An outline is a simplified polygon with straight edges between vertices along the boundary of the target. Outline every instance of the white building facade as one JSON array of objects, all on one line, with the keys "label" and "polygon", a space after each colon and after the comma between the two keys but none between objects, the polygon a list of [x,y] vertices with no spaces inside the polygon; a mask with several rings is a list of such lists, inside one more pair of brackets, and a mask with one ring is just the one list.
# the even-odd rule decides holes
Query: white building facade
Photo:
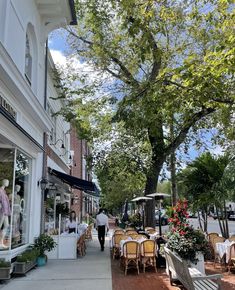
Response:
[{"label": "white building facade", "polygon": [[[12,259],[26,248],[39,235],[42,228],[41,221],[41,215],[44,199],[40,185],[40,182],[46,173],[46,166],[65,172],[68,167],[69,149],[69,125],[60,118],[55,119],[52,113],[56,111],[63,104],[58,101],[50,101],[49,97],[56,97],[57,93],[53,85],[52,75],[47,71],[46,66],[53,67],[53,63],[46,62],[46,41],[49,33],[57,28],[76,23],[76,18],[73,1],[67,0],[0,0],[0,187],[0,192],[5,200],[5,204],[9,202],[11,212],[6,214],[0,208],[0,258]],[[56,158],[46,157],[47,142]],[[62,141],[66,149],[62,148]],[[9,179],[9,186],[5,181]]]}]

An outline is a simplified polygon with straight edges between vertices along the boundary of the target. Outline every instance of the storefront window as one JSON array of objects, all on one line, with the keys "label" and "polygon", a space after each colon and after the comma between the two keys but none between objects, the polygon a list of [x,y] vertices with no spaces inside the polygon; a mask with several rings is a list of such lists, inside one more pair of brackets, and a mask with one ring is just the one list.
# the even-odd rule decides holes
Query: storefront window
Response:
[{"label": "storefront window", "polygon": [[18,247],[28,242],[29,222],[29,198],[31,174],[31,159],[22,152],[18,150],[14,149],[0,148],[0,251]]},{"label": "storefront window", "polygon": [[11,215],[11,211],[10,196],[12,193],[13,184],[14,176],[14,163],[15,151],[14,149],[0,148],[0,251],[4,250],[8,250],[10,246],[10,233]]},{"label": "storefront window", "polygon": [[15,170],[15,179],[14,194],[12,202],[12,248],[22,245],[28,242],[28,238],[29,216],[28,218],[30,183],[31,163],[31,159],[23,153],[17,149],[16,157]]}]

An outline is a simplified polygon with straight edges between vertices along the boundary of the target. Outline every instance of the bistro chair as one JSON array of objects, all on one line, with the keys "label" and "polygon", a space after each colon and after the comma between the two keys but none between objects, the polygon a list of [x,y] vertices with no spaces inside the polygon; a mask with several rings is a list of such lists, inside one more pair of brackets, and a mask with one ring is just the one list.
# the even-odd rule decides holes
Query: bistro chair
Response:
[{"label": "bistro chair", "polygon": [[147,234],[152,234],[159,233],[154,229],[150,229],[146,231],[149,233]]},{"label": "bistro chair", "polygon": [[124,234],[125,233],[123,229],[116,229],[115,231],[114,229],[114,234]]},{"label": "bistro chair", "polygon": [[232,235],[229,239],[230,242],[234,241],[235,243],[235,235]]},{"label": "bistro chair", "polygon": [[222,264],[225,263],[225,255],[222,256],[224,257],[220,257],[220,256],[216,248],[216,244],[218,243],[222,243],[225,242],[225,238],[221,237],[217,236],[219,237],[215,237],[212,239],[212,243],[214,254],[214,267],[215,269],[216,262],[217,260],[220,264],[222,269]]},{"label": "bistro chair", "polygon": [[227,264],[228,268],[228,272],[230,275],[231,271],[231,268],[235,268],[235,242],[233,243],[232,243],[229,250],[229,254],[228,265]]},{"label": "bistro chair", "polygon": [[146,240],[140,243],[140,262],[143,266],[143,271],[145,274],[145,269],[147,266],[151,266],[154,267],[155,271],[156,272],[157,272],[156,263],[156,242],[152,240]]},{"label": "bistro chair", "polygon": [[123,246],[123,256],[121,257],[124,267],[125,275],[127,274],[127,270],[131,268],[136,268],[139,276],[139,243],[136,241],[126,241]]},{"label": "bistro chair", "polygon": [[115,258],[115,257],[120,255],[120,242],[121,240],[125,240],[128,239],[128,236],[121,234],[114,234],[112,238],[112,256],[114,260]]},{"label": "bistro chair", "polygon": [[126,235],[138,234],[137,231],[133,230],[127,230],[126,233]]},{"label": "bistro chair", "polygon": [[207,240],[208,238],[210,248],[212,253],[212,257],[214,258],[215,256],[213,244],[213,242],[212,242],[215,237],[219,237],[219,234],[217,233],[211,232],[213,233],[209,233],[207,236]]},{"label": "bistro chair", "polygon": [[89,241],[92,240],[92,232],[93,224],[89,224],[91,225],[87,225],[89,226],[87,227],[85,235],[85,239]]},{"label": "bistro chair", "polygon": [[84,256],[86,253],[86,249],[85,238],[85,234],[82,234],[79,238],[77,242],[77,250],[80,256]]},{"label": "bistro chair", "polygon": [[154,231],[156,230],[152,227],[145,227],[145,231],[149,232],[149,230],[154,230]]},{"label": "bistro chair", "polygon": [[131,227],[128,227],[124,230],[127,231],[135,231],[135,228]]}]

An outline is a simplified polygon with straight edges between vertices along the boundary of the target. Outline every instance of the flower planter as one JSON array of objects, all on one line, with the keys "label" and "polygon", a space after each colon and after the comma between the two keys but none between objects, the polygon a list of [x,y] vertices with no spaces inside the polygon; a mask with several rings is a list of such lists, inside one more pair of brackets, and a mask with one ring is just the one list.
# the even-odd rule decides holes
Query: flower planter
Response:
[{"label": "flower planter", "polygon": [[25,275],[26,273],[37,265],[36,260],[32,261],[26,262],[15,262],[14,269],[14,273],[17,274]]},{"label": "flower planter", "polygon": [[190,260],[188,263],[189,266],[195,268],[201,272],[203,274],[205,274],[205,269],[204,256],[201,252],[197,252],[196,257],[198,260],[198,262],[196,263],[192,263]]},{"label": "flower planter", "polygon": [[0,267],[0,280],[3,280],[10,279],[10,275],[11,267],[5,267],[7,268],[2,267],[1,269]]},{"label": "flower planter", "polygon": [[38,257],[37,260],[37,266],[40,266],[38,267],[46,265],[47,259],[47,257],[45,256],[40,256],[42,257]]}]

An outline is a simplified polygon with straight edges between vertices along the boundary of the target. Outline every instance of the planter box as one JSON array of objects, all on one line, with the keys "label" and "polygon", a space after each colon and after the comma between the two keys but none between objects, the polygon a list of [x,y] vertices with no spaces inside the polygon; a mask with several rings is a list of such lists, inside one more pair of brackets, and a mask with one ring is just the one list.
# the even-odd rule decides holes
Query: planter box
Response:
[{"label": "planter box", "polygon": [[10,273],[11,267],[7,267],[9,268],[0,268],[0,280],[3,280],[10,279]]},{"label": "planter box", "polygon": [[35,261],[25,262],[15,262],[14,269],[14,273],[17,274],[21,274],[23,275],[33,268],[37,265],[36,260]]}]

